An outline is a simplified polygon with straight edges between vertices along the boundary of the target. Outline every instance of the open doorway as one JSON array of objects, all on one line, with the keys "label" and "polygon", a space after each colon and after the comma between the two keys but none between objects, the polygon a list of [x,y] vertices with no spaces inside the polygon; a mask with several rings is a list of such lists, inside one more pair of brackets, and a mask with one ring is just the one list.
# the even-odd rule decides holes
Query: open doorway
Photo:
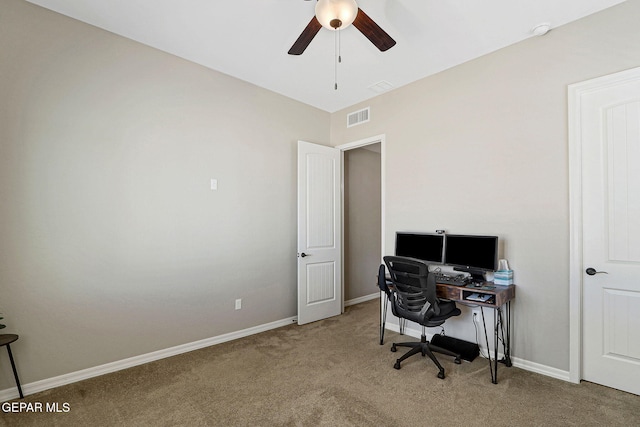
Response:
[{"label": "open doorway", "polygon": [[343,264],[344,302],[346,306],[377,298],[378,294],[375,284],[375,276],[381,260],[382,244],[382,142],[378,141],[343,151],[343,181],[344,185],[343,224]]}]

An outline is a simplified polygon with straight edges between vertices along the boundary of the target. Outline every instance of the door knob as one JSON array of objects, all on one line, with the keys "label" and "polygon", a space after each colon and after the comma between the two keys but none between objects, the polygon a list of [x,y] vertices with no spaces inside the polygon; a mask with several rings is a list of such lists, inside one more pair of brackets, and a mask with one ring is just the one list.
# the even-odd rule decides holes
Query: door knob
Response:
[{"label": "door knob", "polygon": [[597,271],[593,268],[587,268],[585,272],[589,275],[592,276],[596,274],[601,273],[608,274],[607,272],[603,271]]},{"label": "door knob", "polygon": [[304,253],[302,253],[299,255],[303,258],[307,256],[307,254],[303,252]]}]

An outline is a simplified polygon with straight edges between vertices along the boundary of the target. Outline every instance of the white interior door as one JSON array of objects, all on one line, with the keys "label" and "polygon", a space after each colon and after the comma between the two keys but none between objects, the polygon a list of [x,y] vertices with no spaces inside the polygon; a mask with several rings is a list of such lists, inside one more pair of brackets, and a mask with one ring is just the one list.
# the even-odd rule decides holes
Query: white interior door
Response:
[{"label": "white interior door", "polygon": [[340,150],[307,142],[299,141],[298,146],[298,311],[298,324],[303,324],[342,314],[341,230],[341,177]]},{"label": "white interior door", "polygon": [[594,80],[594,86],[583,92],[579,100],[580,124],[580,141],[582,150],[583,250],[583,273],[582,379],[640,395],[640,89],[640,68],[634,73],[619,73],[618,78]]}]

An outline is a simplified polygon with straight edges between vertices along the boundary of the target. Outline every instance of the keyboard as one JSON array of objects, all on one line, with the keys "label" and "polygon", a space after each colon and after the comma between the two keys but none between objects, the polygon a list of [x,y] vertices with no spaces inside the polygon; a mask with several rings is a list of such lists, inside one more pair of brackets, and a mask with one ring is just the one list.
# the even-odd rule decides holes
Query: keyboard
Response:
[{"label": "keyboard", "polygon": [[450,274],[439,272],[434,272],[434,274],[436,279],[436,283],[453,285],[458,286],[464,286],[469,283],[468,276],[461,274]]}]

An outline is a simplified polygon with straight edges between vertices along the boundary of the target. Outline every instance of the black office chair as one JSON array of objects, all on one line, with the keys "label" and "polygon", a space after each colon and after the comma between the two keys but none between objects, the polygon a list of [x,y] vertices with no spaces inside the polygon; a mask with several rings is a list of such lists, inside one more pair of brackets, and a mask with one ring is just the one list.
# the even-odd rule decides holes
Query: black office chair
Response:
[{"label": "black office chair", "polygon": [[428,355],[439,369],[438,378],[445,379],[445,371],[433,353],[437,352],[455,357],[455,364],[461,364],[460,355],[446,349],[432,345],[426,339],[425,328],[441,326],[448,318],[462,314],[453,301],[440,300],[436,295],[436,287],[435,276],[429,273],[427,264],[417,259],[403,257],[385,256],[384,261],[391,276],[392,285],[390,289],[392,310],[393,314],[400,319],[406,319],[422,325],[421,342],[414,342],[392,343],[391,352],[396,352],[398,347],[408,347],[412,349],[398,359],[394,365],[394,369],[400,369],[402,361],[415,354]]}]

